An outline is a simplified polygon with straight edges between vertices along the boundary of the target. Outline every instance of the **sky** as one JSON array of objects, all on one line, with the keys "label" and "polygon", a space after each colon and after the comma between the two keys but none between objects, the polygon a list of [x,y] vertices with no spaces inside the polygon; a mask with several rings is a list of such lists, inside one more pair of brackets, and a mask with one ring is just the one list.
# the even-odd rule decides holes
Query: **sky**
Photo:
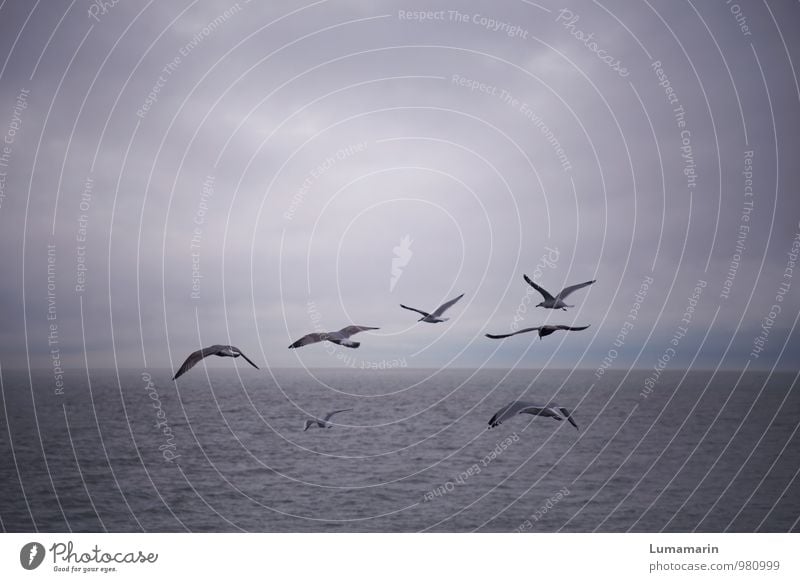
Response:
[{"label": "sky", "polygon": [[[0,4],[0,304],[0,367],[5,368],[177,368],[187,353],[211,344],[233,344],[262,366],[355,367],[510,367],[611,368],[795,369],[798,350],[800,215],[800,91],[794,65],[800,61],[800,8],[793,2],[473,2],[227,2],[8,2]],[[310,331],[334,331],[352,323],[381,328],[355,337],[363,345],[355,351],[322,343],[290,351],[286,346]],[[597,283],[570,296],[568,311],[543,310],[524,273],[554,293],[567,285],[596,279]],[[544,324],[591,325],[586,331],[492,341],[483,335]],[[429,311],[464,292],[444,323],[425,324],[399,303]]]}]

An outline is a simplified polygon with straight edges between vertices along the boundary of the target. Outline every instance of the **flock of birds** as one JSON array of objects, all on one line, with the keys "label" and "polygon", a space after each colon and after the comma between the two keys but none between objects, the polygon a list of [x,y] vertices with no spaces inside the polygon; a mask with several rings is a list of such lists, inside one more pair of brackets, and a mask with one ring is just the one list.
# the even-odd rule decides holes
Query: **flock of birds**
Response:
[{"label": "flock of birds", "polygon": [[[552,418],[559,421],[567,420],[577,429],[579,428],[568,409],[552,402],[543,405],[527,401],[515,400],[504,406],[494,414],[488,423],[488,428],[493,428],[512,417],[522,414]],[[287,347],[294,349],[325,341],[349,348],[359,348],[360,342],[349,339],[360,332],[380,329],[376,327],[350,325],[337,331],[308,333]],[[188,356],[174,376],[173,381],[187,372],[199,362],[209,356],[230,357],[234,358],[243,357],[253,368],[260,368],[238,348],[230,345],[213,345],[193,352]],[[597,282],[594,280],[566,287],[554,296],[530,279],[527,275],[523,275],[525,281],[543,296],[543,301],[536,306],[548,309],[566,310],[575,305],[567,305],[564,300],[574,292]],[[491,339],[502,339],[521,334],[536,331],[540,339],[558,331],[579,331],[587,329],[589,325],[577,327],[544,324],[540,326],[527,328],[506,334],[484,334]],[[421,314],[419,322],[440,323],[449,320],[442,315],[465,295],[461,295],[444,303],[431,313],[401,304],[400,307]],[[332,411],[320,418],[310,418],[305,421],[303,431],[313,427],[330,429],[334,425],[330,420],[334,415],[354,409],[341,409]]]}]

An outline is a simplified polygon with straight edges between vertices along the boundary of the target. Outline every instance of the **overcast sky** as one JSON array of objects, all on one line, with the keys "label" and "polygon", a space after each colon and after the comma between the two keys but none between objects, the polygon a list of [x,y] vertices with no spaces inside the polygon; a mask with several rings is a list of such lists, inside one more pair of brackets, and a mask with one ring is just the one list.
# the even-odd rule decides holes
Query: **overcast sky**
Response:
[{"label": "overcast sky", "polygon": [[[565,2],[328,2],[123,1],[101,10],[96,3],[8,1],[0,6],[0,218],[1,303],[0,362],[3,368],[47,367],[56,353],[66,367],[174,367],[197,347],[218,343],[235,344],[261,365],[282,366],[404,365],[409,367],[552,366],[596,369],[602,365],[651,368],[667,353],[670,367],[796,367],[800,272],[791,262],[800,228],[800,92],[793,66],[800,62],[800,10],[796,2]],[[312,346],[290,351],[286,346],[307,332],[338,329],[352,323],[382,328],[359,336],[360,350]],[[523,273],[555,292],[565,285],[595,279],[597,283],[570,296],[571,311],[542,310]],[[532,333],[497,342],[482,335],[510,331],[517,314],[519,328],[550,322],[592,326],[584,332],[555,334],[540,342]],[[400,303],[427,310],[465,292],[444,324],[420,324]]]}]

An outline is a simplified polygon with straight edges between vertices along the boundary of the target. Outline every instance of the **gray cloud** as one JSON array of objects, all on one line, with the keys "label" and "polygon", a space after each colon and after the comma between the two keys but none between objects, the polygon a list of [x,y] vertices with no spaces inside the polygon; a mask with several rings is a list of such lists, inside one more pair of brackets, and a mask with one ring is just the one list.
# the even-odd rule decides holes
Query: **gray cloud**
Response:
[{"label": "gray cloud", "polygon": [[[404,356],[418,366],[551,365],[596,368],[609,352],[646,276],[654,281],[614,365],[650,367],[669,345],[699,279],[706,283],[673,365],[771,367],[785,341],[794,348],[799,282],[784,276],[798,224],[798,90],[790,61],[800,58],[790,31],[798,16],[796,6],[772,6],[779,29],[763,5],[745,5],[749,35],[742,31],[726,5],[575,3],[567,8],[578,20],[559,18],[560,5],[457,3],[466,21],[451,20],[449,3],[356,2],[155,4],[125,1],[93,20],[79,3],[59,22],[67,5],[30,8],[25,2],[6,2],[0,12],[3,54],[8,57],[0,87],[0,133],[7,135],[21,89],[29,92],[11,148],[0,214],[3,273],[0,290],[5,322],[0,334],[4,367],[48,365],[48,243],[56,247],[55,290],[59,344],[69,365],[83,366],[84,340],[91,365],[143,366],[167,366],[201,344],[231,341],[275,365],[340,366],[324,349],[286,350],[288,343],[319,325],[335,329],[352,322],[382,327],[355,355],[370,362]],[[593,324],[587,332],[531,343],[524,337],[497,344],[481,334],[508,329],[528,290],[521,274],[532,274],[547,248],[559,250],[556,266],[541,269],[540,282],[553,291],[568,283],[598,278],[598,284],[576,295],[574,311],[545,314],[525,303],[524,326],[547,321]],[[432,307],[461,292],[467,292],[448,325],[419,327],[398,302]],[[782,283],[791,283],[759,359],[749,356]],[[390,288],[393,249],[408,235],[413,253],[394,289]],[[400,10],[443,13],[443,20],[415,21],[400,17]],[[753,150],[753,197],[745,196],[744,159]],[[652,62],[658,61],[679,101],[671,103]],[[685,170],[687,135],[697,179],[691,189]],[[86,289],[76,293],[79,257],[85,256]],[[609,54],[630,72],[622,77],[600,57]],[[93,185],[88,206],[80,203],[89,177]],[[677,126],[676,106],[684,108],[686,127]],[[78,241],[80,218],[86,222],[86,242]],[[193,275],[200,275],[198,298],[192,298]]]}]

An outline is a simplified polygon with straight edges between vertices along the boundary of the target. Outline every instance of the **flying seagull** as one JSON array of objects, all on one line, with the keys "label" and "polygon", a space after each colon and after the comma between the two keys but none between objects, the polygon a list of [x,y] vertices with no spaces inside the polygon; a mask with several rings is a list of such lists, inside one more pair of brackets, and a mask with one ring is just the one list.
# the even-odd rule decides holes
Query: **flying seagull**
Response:
[{"label": "flying seagull", "polygon": [[549,404],[544,406],[524,401],[512,401],[499,410],[489,421],[489,428],[493,428],[512,417],[521,414],[528,414],[536,416],[550,417],[562,422],[565,418],[578,430],[578,426],[574,421],[569,410],[556,404]]},{"label": "flying seagull", "polygon": [[443,318],[441,317],[444,313],[464,296],[463,292],[461,295],[443,304],[432,313],[428,313],[424,311],[415,308],[400,304],[401,307],[408,310],[414,311],[424,316],[417,321],[421,322],[436,323],[447,321],[450,318]]},{"label": "flying seagull", "polygon": [[528,332],[534,331],[538,331],[538,335],[540,339],[559,330],[574,331],[579,331],[587,329],[589,325],[578,327],[572,327],[564,325],[542,325],[542,326],[527,328],[512,333],[499,335],[491,334],[485,334],[487,338],[496,339],[501,339]]},{"label": "flying seagull", "polygon": [[240,349],[234,346],[226,345],[213,345],[199,350],[198,350],[189,355],[172,379],[174,380],[184,374],[204,358],[213,355],[224,357],[231,357],[235,358],[242,357],[255,368],[259,369],[257,365],[250,360]]},{"label": "flying seagull", "polygon": [[352,325],[335,332],[329,332],[311,333],[304,336],[290,345],[289,349],[298,348],[310,344],[325,341],[329,341],[336,344],[351,348],[358,348],[361,343],[349,340],[351,336],[363,331],[374,330],[380,329],[377,327],[373,327]]},{"label": "flying seagull", "polygon": [[333,424],[329,422],[331,417],[338,413],[343,412],[350,411],[354,409],[340,409],[342,410],[337,410],[327,413],[322,419],[316,418],[306,420],[303,431],[306,431],[313,426],[316,425],[320,428],[332,428]]},{"label": "flying seagull", "polygon": [[543,297],[544,301],[538,304],[537,307],[566,310],[567,307],[574,307],[574,305],[567,305],[564,301],[569,295],[575,291],[597,282],[594,280],[566,287],[562,290],[554,297],[546,290],[530,279],[527,275],[523,275],[525,281],[540,293]]}]

